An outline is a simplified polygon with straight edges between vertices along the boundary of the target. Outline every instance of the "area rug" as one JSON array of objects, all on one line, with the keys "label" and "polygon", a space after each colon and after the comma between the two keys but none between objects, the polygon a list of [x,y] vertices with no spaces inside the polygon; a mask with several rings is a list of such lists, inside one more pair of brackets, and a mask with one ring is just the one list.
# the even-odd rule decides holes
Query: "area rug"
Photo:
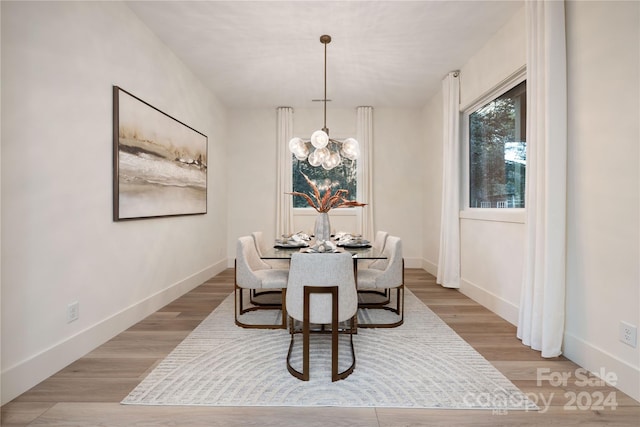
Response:
[{"label": "area rug", "polygon": [[[285,367],[290,336],[287,330],[246,330],[235,325],[233,319],[233,295],[229,296],[120,403],[135,405],[240,406],[312,406],[531,410],[538,409],[519,389],[460,337],[433,312],[407,289],[405,295],[405,323],[399,327],[391,329],[359,329],[354,339],[357,362],[354,372],[344,380],[331,383],[331,355],[329,335],[312,334],[310,381],[306,382],[294,378]],[[372,321],[391,314],[382,310],[360,310],[359,322]],[[348,336],[341,336],[340,352],[341,368],[349,365]],[[295,351],[292,364],[301,369],[301,351]],[[268,310],[274,324],[279,321],[277,311]],[[256,321],[265,321],[263,310],[257,315]]]}]

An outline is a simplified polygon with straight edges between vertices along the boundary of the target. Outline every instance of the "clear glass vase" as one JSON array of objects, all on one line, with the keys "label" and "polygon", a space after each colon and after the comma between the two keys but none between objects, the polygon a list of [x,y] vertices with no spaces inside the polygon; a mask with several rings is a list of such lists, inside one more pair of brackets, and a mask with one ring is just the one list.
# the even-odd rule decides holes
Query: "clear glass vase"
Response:
[{"label": "clear glass vase", "polygon": [[321,212],[316,218],[314,230],[314,233],[316,241],[326,241],[330,240],[331,234],[331,228],[330,223],[329,216],[327,212]]}]

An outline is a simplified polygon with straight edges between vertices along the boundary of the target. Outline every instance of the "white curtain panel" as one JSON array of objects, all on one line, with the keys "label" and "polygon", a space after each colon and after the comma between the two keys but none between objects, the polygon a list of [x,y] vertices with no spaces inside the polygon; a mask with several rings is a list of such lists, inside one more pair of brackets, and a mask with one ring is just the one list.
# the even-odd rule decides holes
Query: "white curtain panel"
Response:
[{"label": "white curtain panel", "polygon": [[449,288],[460,288],[460,225],[459,221],[460,201],[460,149],[459,128],[460,124],[459,101],[459,71],[449,73],[442,81],[443,99],[443,181],[440,244],[437,274],[437,283]]},{"label": "white curtain panel", "polygon": [[360,185],[358,191],[358,201],[368,205],[362,208],[361,234],[369,239],[373,240],[376,231],[374,223],[373,208],[373,188],[371,168],[372,162],[373,124],[373,107],[367,106],[362,106],[357,108],[357,121],[356,138],[360,145],[361,156],[358,161],[361,175]]},{"label": "white curtain panel", "polygon": [[277,134],[276,143],[277,163],[276,228],[276,237],[286,234],[293,234],[293,218],[292,197],[284,193],[292,191],[292,169],[291,154],[288,148],[288,142],[293,136],[293,109],[290,107],[277,107]]},{"label": "white curtain panel", "polygon": [[523,278],[517,334],[524,344],[541,352],[542,357],[556,357],[562,353],[565,313],[565,299],[566,187],[567,123],[565,15],[563,1],[526,1],[527,34],[527,160],[526,199],[526,236]]}]

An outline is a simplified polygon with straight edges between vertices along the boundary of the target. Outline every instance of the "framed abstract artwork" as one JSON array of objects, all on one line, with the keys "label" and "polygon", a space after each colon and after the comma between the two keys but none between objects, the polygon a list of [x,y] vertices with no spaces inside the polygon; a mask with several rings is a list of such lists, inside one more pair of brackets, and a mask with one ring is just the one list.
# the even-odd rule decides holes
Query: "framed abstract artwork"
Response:
[{"label": "framed abstract artwork", "polygon": [[114,221],[183,215],[207,214],[207,160],[208,140],[207,136],[186,125],[119,87],[113,86],[113,215]]}]

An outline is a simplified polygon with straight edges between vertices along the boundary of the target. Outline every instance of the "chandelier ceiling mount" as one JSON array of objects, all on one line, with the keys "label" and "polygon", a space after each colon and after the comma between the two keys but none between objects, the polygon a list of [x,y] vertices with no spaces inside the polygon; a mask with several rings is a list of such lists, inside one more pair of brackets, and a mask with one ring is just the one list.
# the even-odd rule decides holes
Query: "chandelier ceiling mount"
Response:
[{"label": "chandelier ceiling mount", "polygon": [[348,138],[343,141],[335,139],[329,137],[329,130],[326,124],[327,82],[327,46],[331,41],[331,36],[327,35],[322,35],[319,40],[324,46],[324,95],[322,100],[324,107],[324,121],[323,128],[312,133],[310,140],[304,140],[298,137],[292,138],[289,142],[289,148],[299,161],[307,160],[310,165],[314,167],[322,166],[325,170],[330,170],[342,163],[343,159],[356,160],[360,153],[358,141],[353,138]]}]

